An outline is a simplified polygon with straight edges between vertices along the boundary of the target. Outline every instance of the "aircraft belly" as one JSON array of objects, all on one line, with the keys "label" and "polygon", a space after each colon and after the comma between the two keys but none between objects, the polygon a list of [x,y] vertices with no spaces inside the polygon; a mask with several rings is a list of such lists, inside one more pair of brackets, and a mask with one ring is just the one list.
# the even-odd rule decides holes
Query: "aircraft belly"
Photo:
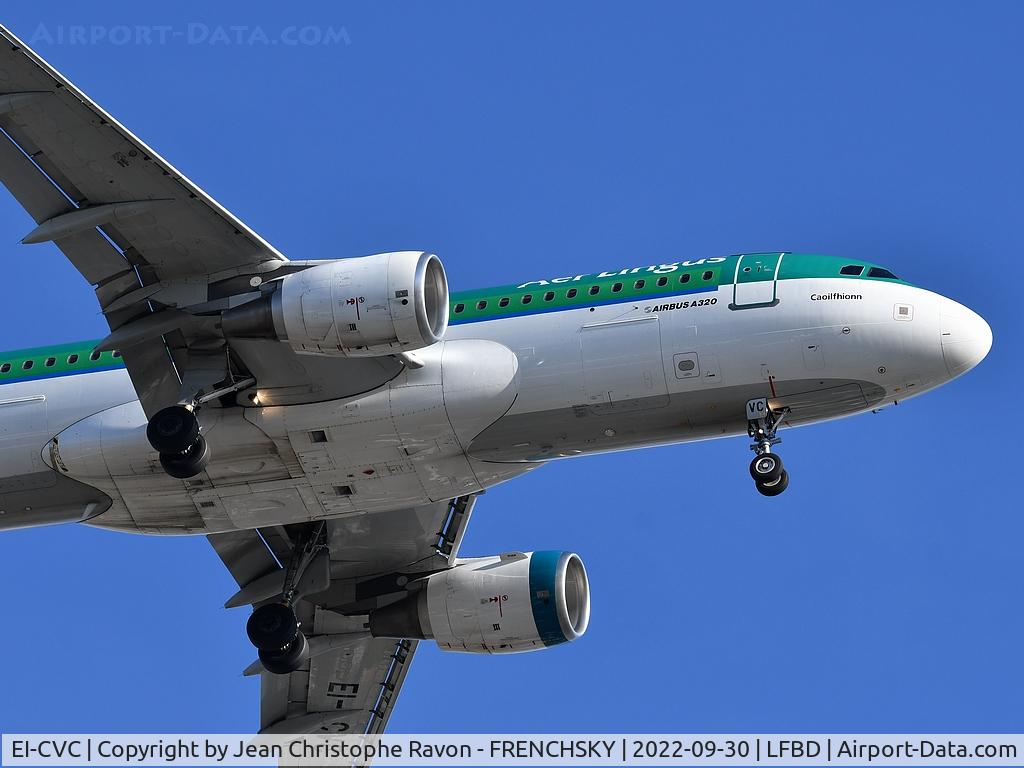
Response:
[{"label": "aircraft belly", "polygon": [[56,437],[50,458],[54,466],[109,493],[116,501],[110,512],[91,523],[152,533],[206,533],[335,517],[355,516],[431,503],[475,492],[525,471],[494,468],[469,460],[462,446],[510,409],[519,388],[516,356],[498,343],[463,339],[422,351],[423,368],[409,368],[386,386],[367,394],[324,403],[243,409],[205,409],[201,418],[212,458],[205,472],[184,482],[166,476],[145,437],[146,418],[137,402],[113,408],[77,423]]},{"label": "aircraft belly", "polygon": [[[748,399],[772,395],[768,383],[761,381],[743,385],[725,386],[674,394],[667,406],[636,410],[620,414],[581,407],[531,413],[510,414],[479,436],[469,448],[471,457],[490,462],[531,462],[634,447],[692,441],[716,437],[745,434],[747,426],[744,405]],[[886,390],[872,382],[831,379],[797,379],[778,384],[773,403],[791,406],[792,413],[785,423],[792,425],[847,415],[871,408],[883,399]]]}]

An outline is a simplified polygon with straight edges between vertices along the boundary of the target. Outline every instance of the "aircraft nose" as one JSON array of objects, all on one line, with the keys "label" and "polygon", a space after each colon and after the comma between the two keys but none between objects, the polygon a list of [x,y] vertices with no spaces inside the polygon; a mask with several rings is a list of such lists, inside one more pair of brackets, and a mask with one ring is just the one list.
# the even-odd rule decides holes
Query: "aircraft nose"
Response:
[{"label": "aircraft nose", "polygon": [[991,347],[993,338],[991,329],[983,318],[968,308],[954,301],[943,298],[940,307],[940,321],[941,347],[945,363],[951,378],[958,376],[974,367],[985,358]]}]

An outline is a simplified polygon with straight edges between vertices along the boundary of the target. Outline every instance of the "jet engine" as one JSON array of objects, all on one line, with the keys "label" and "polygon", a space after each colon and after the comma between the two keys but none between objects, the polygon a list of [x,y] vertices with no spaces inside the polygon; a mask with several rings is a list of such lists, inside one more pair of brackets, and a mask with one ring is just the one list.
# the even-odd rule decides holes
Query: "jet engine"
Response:
[{"label": "jet engine", "polygon": [[417,591],[402,600],[373,611],[370,615],[370,632],[377,637],[433,639],[442,650],[475,653],[512,653],[536,650],[576,639],[583,635],[589,622],[590,600],[588,579],[582,560],[574,552],[540,551],[460,560],[453,568],[432,574],[411,584]]},{"label": "jet engine", "polygon": [[223,333],[228,338],[276,339],[290,344],[296,351],[334,355],[368,357],[419,349],[441,340],[448,324],[448,288],[444,269],[438,257],[429,253],[406,251],[330,261],[288,275],[267,285],[269,293],[259,299],[225,311],[222,316]]}]

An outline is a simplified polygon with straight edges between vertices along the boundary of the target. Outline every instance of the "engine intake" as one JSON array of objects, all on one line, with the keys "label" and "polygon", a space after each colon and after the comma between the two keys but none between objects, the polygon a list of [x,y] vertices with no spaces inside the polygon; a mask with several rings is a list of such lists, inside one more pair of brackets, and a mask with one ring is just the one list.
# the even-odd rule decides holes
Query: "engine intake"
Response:
[{"label": "engine intake", "polygon": [[406,251],[330,261],[287,275],[275,284],[276,290],[257,300],[226,311],[222,314],[222,329],[227,338],[273,339],[286,342],[298,351],[347,356],[374,356],[418,349],[435,343],[443,338],[448,322],[448,286],[442,262],[435,254]]},{"label": "engine intake", "polygon": [[461,560],[453,568],[430,575],[419,582],[421,588],[407,598],[370,613],[370,632],[376,637],[410,637],[435,640],[442,650],[475,653],[510,653],[537,650],[580,638],[585,633],[590,615],[589,583],[582,560],[573,552],[541,551]]}]

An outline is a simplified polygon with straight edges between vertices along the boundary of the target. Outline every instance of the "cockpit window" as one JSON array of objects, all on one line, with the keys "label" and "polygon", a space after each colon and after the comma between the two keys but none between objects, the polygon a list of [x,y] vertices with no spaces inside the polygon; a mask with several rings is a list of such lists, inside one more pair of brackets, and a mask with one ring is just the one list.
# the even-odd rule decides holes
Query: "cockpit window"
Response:
[{"label": "cockpit window", "polygon": [[841,268],[840,273],[841,275],[854,276],[860,276],[863,272],[865,268],[861,265],[846,265]]},{"label": "cockpit window", "polygon": [[878,267],[871,267],[868,272],[868,277],[894,279],[899,279],[893,273],[886,269]]}]

